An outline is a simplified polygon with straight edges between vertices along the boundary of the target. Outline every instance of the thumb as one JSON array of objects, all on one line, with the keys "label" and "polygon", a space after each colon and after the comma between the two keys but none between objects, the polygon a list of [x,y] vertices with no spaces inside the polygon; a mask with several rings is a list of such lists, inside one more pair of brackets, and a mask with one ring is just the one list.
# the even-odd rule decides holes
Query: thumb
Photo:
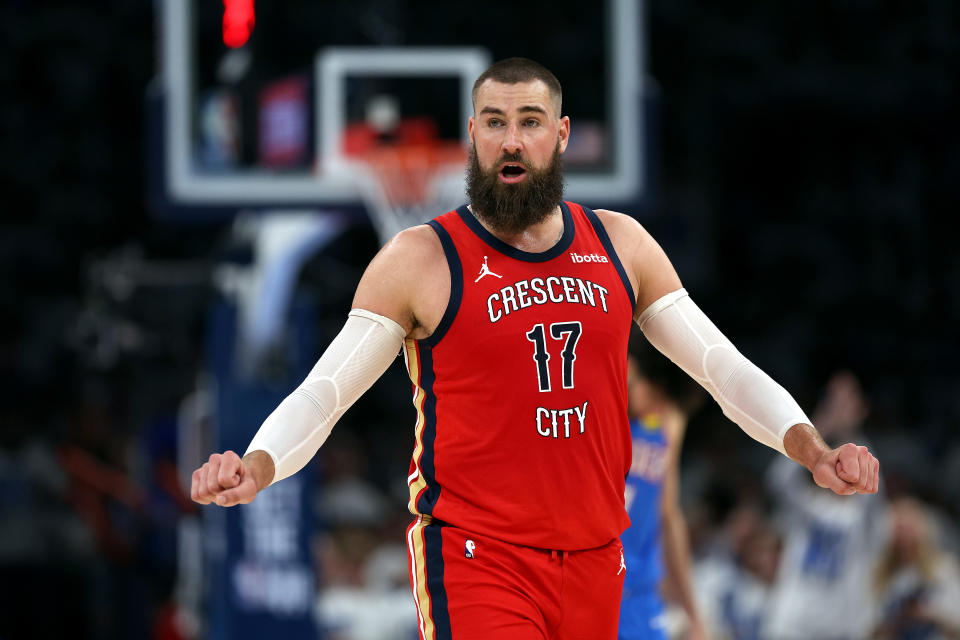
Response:
[{"label": "thumb", "polygon": [[257,488],[255,482],[250,474],[246,474],[242,481],[236,487],[222,491],[217,496],[215,501],[218,506],[229,507],[239,504],[247,504],[253,501],[257,493]]},{"label": "thumb", "polygon": [[854,443],[847,443],[838,449],[838,455],[836,465],[837,476],[846,483],[854,483],[858,482],[860,477],[859,449]]},{"label": "thumb", "polygon": [[813,476],[816,484],[821,487],[828,489],[839,495],[850,495],[856,492],[854,488],[847,482],[843,480],[839,474],[841,468],[841,464],[839,458],[839,449],[825,452],[823,457],[819,463],[814,467]]}]

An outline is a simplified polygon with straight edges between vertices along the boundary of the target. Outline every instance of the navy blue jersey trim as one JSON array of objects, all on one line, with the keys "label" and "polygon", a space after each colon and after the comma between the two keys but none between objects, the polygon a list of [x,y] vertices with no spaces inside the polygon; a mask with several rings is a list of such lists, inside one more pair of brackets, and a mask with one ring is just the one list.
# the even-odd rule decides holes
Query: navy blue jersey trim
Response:
[{"label": "navy blue jersey trim", "polygon": [[437,422],[436,404],[437,400],[433,387],[435,380],[435,375],[432,356],[432,349],[421,341],[419,350],[420,362],[420,385],[425,395],[423,406],[423,411],[425,423],[422,433],[422,444],[423,448],[419,462],[420,471],[427,487],[421,492],[416,504],[416,511],[421,514],[432,515],[432,511],[440,496],[441,490],[435,479],[435,446]]},{"label": "navy blue jersey trim", "polygon": [[463,286],[462,264],[453,241],[446,229],[437,220],[432,220],[428,223],[438,235],[445,254],[450,272],[451,282],[450,295],[446,309],[437,327],[431,335],[421,341],[432,347],[436,346],[449,329],[457,313],[462,300]]},{"label": "navy blue jersey trim", "polygon": [[594,211],[584,206],[582,208],[587,217],[590,221],[597,235],[618,273],[627,293],[631,303],[631,309],[636,312],[636,297],[629,279],[623,266],[601,221]]},{"label": "navy blue jersey trim", "polygon": [[515,259],[527,262],[545,262],[557,257],[566,251],[573,242],[575,234],[575,225],[567,204],[563,201],[560,205],[564,227],[563,235],[553,247],[544,252],[537,253],[524,251],[511,246],[498,238],[491,233],[475,218],[466,205],[459,207],[456,211],[464,222],[479,238],[496,251]]},{"label": "navy blue jersey trim", "polygon": [[450,640],[452,636],[447,597],[444,584],[444,562],[442,554],[442,529],[444,525],[435,521],[423,528],[426,568],[426,585],[431,605],[430,613],[434,623],[436,640]]}]

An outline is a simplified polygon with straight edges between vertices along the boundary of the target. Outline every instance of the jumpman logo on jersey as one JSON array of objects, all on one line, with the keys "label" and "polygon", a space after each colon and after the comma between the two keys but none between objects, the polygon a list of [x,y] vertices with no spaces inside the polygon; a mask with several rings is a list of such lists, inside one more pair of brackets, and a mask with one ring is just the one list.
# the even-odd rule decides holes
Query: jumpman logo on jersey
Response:
[{"label": "jumpman logo on jersey", "polygon": [[622,547],[620,550],[620,567],[616,575],[620,575],[621,572],[625,572],[626,569],[624,553]]},{"label": "jumpman logo on jersey", "polygon": [[487,261],[488,257],[484,256],[483,264],[481,268],[480,273],[475,282],[479,282],[482,277],[489,275],[494,276],[497,278],[502,278],[502,276],[491,271],[487,265]]}]

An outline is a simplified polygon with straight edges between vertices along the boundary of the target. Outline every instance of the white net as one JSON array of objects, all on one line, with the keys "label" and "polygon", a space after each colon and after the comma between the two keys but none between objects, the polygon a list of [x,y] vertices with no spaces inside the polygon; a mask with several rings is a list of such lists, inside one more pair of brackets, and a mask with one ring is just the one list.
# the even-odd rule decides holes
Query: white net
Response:
[{"label": "white net", "polygon": [[385,243],[398,232],[411,226],[423,223],[462,204],[465,200],[463,173],[466,154],[460,143],[432,143],[428,144],[381,146],[354,159],[353,166],[368,210],[381,242]]}]

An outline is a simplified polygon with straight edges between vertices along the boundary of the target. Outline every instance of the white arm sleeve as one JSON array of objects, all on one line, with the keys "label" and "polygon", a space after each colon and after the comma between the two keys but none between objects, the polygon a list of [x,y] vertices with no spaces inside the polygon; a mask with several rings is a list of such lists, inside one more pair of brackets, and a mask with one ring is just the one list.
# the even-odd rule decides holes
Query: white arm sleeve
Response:
[{"label": "white arm sleeve", "polygon": [[305,380],[267,417],[249,445],[247,452],[262,450],[269,454],[275,465],[274,482],[290,476],[306,465],[326,439],[339,418],[383,373],[398,354],[406,333],[400,325],[391,319],[360,309],[354,309],[350,313],[344,327],[328,347]]},{"label": "white arm sleeve", "polygon": [[646,308],[637,321],[648,340],[659,350],[703,386],[721,406],[723,413],[754,439],[785,454],[782,437],[790,427],[798,423],[813,424],[786,390],[743,356],[695,304],[684,289],[679,289],[659,299]]}]

